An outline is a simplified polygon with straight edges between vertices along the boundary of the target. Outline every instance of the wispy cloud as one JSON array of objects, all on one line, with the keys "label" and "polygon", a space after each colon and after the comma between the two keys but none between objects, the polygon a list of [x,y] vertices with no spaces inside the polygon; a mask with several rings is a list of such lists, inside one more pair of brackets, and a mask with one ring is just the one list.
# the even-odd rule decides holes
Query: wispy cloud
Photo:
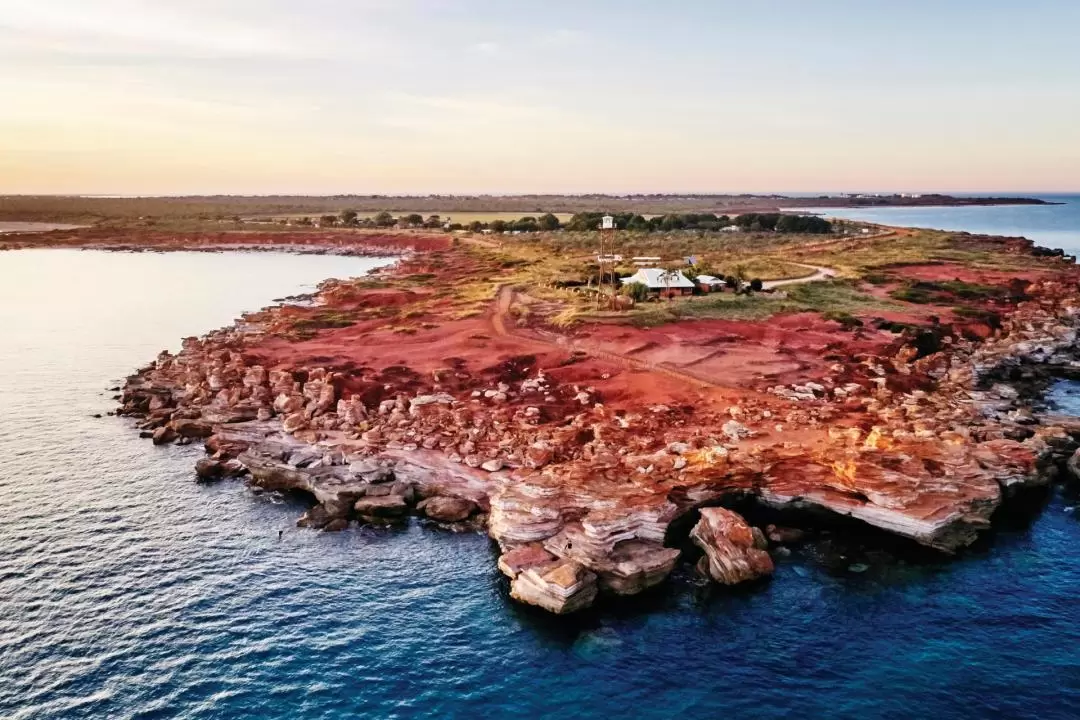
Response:
[{"label": "wispy cloud", "polygon": [[490,56],[494,56],[500,52],[500,46],[498,43],[491,41],[482,41],[469,46],[471,51],[478,54]]}]

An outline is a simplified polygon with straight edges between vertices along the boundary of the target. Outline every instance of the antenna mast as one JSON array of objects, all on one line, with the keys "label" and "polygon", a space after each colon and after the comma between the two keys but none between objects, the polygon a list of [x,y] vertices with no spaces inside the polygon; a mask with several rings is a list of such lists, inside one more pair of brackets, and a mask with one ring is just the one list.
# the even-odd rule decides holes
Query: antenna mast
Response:
[{"label": "antenna mast", "polygon": [[[600,301],[600,295],[603,291],[604,281],[604,264],[609,262],[613,302],[617,291],[614,273],[614,266],[616,261],[615,250],[615,241],[616,229],[614,217],[609,214],[602,217],[600,229],[600,253],[598,257],[600,272],[598,287],[598,309]],[[605,245],[608,249],[608,254],[604,253]]]}]

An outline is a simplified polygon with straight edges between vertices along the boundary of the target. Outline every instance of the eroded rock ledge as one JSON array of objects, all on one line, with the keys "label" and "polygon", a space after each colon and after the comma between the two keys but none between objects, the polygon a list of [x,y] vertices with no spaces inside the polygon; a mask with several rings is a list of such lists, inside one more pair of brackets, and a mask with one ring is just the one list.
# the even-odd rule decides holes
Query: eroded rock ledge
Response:
[{"label": "eroded rock ledge", "polygon": [[[1074,367],[1080,305],[1073,287],[1046,281],[1037,285],[993,337],[978,344],[958,339],[924,358],[912,347],[836,368],[827,381],[746,394],[721,411],[708,406],[692,410],[623,400],[609,403],[593,388],[559,381],[528,363],[495,380],[457,371],[453,382],[437,373],[427,379],[387,369],[267,361],[256,352],[274,318],[274,310],[198,339],[189,337],[178,354],[165,353],[126,382],[120,414],[140,418],[139,427],[157,442],[205,441],[209,456],[198,465],[198,476],[207,481],[243,475],[260,488],[308,492],[317,504],[298,522],[307,527],[338,531],[355,522],[389,524],[416,514],[451,530],[486,529],[500,549],[499,567],[511,580],[511,597],[560,614],[588,607],[600,592],[630,596],[664,581],[680,559],[680,551],[665,544],[672,522],[735,497],[778,509],[807,509],[843,515],[943,552],[956,552],[989,527],[993,511],[1017,489],[1049,483],[1076,448],[1071,429],[1039,420],[1009,382],[1034,377],[1041,367]],[[713,580],[732,584],[768,574],[772,565],[757,533],[730,510],[705,509],[693,537],[706,553],[698,567]]]}]

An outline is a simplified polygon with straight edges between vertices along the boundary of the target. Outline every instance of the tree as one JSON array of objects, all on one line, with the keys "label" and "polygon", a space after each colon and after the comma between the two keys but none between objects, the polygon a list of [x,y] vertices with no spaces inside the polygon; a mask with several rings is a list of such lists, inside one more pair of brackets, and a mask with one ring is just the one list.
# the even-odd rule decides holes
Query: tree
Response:
[{"label": "tree", "polygon": [[580,232],[597,230],[601,221],[602,213],[596,212],[575,213],[565,227],[568,231]]},{"label": "tree", "polygon": [[684,226],[684,221],[679,215],[670,214],[663,217],[660,223],[660,230],[667,232],[682,229]]},{"label": "tree", "polygon": [[389,227],[394,225],[396,221],[389,211],[382,211],[375,216],[374,219],[375,224],[379,227]]},{"label": "tree", "polygon": [[411,226],[416,227],[420,226],[424,224],[424,220],[422,215],[415,213],[407,215],[404,219],[404,224]]},{"label": "tree", "polygon": [[641,214],[634,214],[629,220],[627,224],[627,229],[635,231],[647,231],[651,230],[649,222]]},{"label": "tree", "polygon": [[480,221],[477,220],[470,223],[468,227],[470,231],[475,233],[482,232],[486,225]]},{"label": "tree", "polygon": [[525,217],[516,221],[510,226],[513,231],[522,232],[535,232],[539,230],[539,226],[535,217]]},{"label": "tree", "polygon": [[328,227],[333,226],[337,223],[338,218],[334,215],[325,215],[320,218],[320,225],[324,227]]},{"label": "tree", "polygon": [[358,216],[358,213],[354,210],[348,209],[342,211],[340,214],[340,220],[343,225],[351,226],[356,224]]},{"label": "tree", "polygon": [[621,293],[630,297],[637,303],[644,302],[648,299],[650,292],[649,287],[643,283],[637,282],[633,282],[622,286]]},{"label": "tree", "polygon": [[763,283],[761,279],[755,278],[750,281],[750,289],[756,292],[759,292],[763,290]]},{"label": "tree", "polygon": [[495,220],[490,224],[490,228],[492,232],[500,234],[506,232],[507,228],[507,223],[502,220]]},{"label": "tree", "polygon": [[437,228],[442,227],[443,224],[440,215],[433,214],[427,218],[427,220],[423,222],[424,228]]},{"label": "tree", "polygon": [[554,214],[546,213],[539,218],[538,223],[539,229],[545,231],[555,231],[560,229],[561,225],[560,221]]},{"label": "tree", "polygon": [[732,275],[725,276],[725,285],[733,290],[738,291],[740,287],[740,280],[736,277]]}]

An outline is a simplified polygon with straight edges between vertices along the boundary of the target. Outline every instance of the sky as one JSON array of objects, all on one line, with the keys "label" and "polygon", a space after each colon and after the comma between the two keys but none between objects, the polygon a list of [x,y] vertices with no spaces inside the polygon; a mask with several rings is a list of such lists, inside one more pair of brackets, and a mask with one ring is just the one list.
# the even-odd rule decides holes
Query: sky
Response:
[{"label": "sky", "polygon": [[1080,192],[1080,3],[1075,0],[911,0],[901,3],[864,0],[130,0],[0,0],[0,194],[325,194],[943,191]]}]

